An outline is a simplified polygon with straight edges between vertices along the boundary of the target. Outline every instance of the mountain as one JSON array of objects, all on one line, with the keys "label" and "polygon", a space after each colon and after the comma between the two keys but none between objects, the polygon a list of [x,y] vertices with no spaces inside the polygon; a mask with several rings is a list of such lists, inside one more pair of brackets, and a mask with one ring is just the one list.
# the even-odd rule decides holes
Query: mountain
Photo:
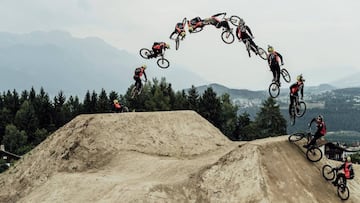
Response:
[{"label": "mountain", "polygon": [[356,87],[360,87],[360,79],[359,81],[360,76],[360,72],[358,72],[353,74],[352,74],[346,77],[342,78],[339,80],[334,81],[330,84],[334,84],[339,88]]},{"label": "mountain", "polygon": [[130,85],[134,82],[132,77],[134,69],[144,63],[148,65],[147,74],[149,78],[157,78],[166,77],[167,82],[171,82],[173,88],[181,89],[189,87],[192,81],[198,81],[204,84],[205,80],[183,67],[175,66],[171,66],[165,70],[158,68],[155,61],[145,61],[139,56],[113,47],[100,38],[93,37],[81,38],[75,38],[66,32],[60,31],[56,31],[46,32],[39,31],[26,34],[16,34],[0,32],[0,68],[2,72],[2,80],[0,80],[1,91],[15,89],[19,91],[28,90],[32,87],[36,89],[42,87],[51,95],[56,95],[60,90],[64,91],[65,95],[78,95],[81,99],[87,90],[99,92],[103,88],[108,92],[112,90],[124,94]]}]

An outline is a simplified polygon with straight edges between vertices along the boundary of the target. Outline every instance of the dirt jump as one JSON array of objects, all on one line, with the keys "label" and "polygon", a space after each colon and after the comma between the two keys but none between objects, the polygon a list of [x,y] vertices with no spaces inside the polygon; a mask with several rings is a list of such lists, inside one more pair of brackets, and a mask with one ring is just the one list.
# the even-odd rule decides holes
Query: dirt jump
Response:
[{"label": "dirt jump", "polygon": [[[307,160],[303,148],[296,144],[288,142],[287,135],[246,142],[236,142],[228,140],[218,129],[194,111],[165,111],[163,112],[139,112],[80,115],[56,131],[34,149],[22,157],[16,164],[0,175],[0,202],[46,202],[50,203],[63,202],[213,202],[325,202],[340,202],[334,186],[322,177],[321,168],[325,163],[340,164],[324,158],[319,162],[313,163]],[[360,202],[360,179],[356,177],[347,183],[351,194],[348,202]],[[356,164],[354,172],[360,171],[360,167]]]}]

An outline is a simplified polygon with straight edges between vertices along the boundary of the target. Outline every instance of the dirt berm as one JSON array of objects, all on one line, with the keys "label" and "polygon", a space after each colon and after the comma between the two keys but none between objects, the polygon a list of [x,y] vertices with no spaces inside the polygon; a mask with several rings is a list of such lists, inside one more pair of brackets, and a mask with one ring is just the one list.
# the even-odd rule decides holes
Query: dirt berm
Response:
[{"label": "dirt berm", "polygon": [[[194,111],[172,111],[170,112],[133,112],[129,113],[80,115],[55,132],[33,150],[27,154],[6,172],[0,175],[0,202],[48,203],[65,202],[83,203],[92,202],[207,202],[305,202],[340,202],[334,187],[323,179],[320,170],[323,164],[331,161],[325,159],[315,164],[308,161],[300,147],[287,141],[287,135],[248,142],[231,142],[216,128]],[[360,202],[360,192],[359,177],[349,182],[350,198],[347,202]],[[360,174],[359,166],[355,166],[356,173]]]}]

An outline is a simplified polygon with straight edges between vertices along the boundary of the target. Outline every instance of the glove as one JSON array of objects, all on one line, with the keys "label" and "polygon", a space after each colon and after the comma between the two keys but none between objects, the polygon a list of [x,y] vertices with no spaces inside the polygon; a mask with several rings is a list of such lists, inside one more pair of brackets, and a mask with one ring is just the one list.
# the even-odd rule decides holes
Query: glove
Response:
[{"label": "glove", "polygon": [[281,64],[282,65],[284,65],[283,61]]}]

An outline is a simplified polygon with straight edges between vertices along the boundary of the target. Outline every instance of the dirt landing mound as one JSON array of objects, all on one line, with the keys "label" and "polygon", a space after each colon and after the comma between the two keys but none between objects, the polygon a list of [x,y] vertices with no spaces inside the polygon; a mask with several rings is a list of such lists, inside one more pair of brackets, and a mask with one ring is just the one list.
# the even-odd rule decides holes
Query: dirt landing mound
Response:
[{"label": "dirt landing mound", "polygon": [[[339,202],[335,189],[321,177],[320,168],[325,162],[314,164],[306,159],[301,149],[287,141],[287,136],[258,140],[250,142],[231,142],[217,129],[196,113],[192,111],[176,111],[168,112],[80,115],[57,131],[17,163],[15,167],[0,175],[0,202],[137,202]],[[349,185],[351,196],[349,202],[359,202],[359,179],[355,179]]]}]

